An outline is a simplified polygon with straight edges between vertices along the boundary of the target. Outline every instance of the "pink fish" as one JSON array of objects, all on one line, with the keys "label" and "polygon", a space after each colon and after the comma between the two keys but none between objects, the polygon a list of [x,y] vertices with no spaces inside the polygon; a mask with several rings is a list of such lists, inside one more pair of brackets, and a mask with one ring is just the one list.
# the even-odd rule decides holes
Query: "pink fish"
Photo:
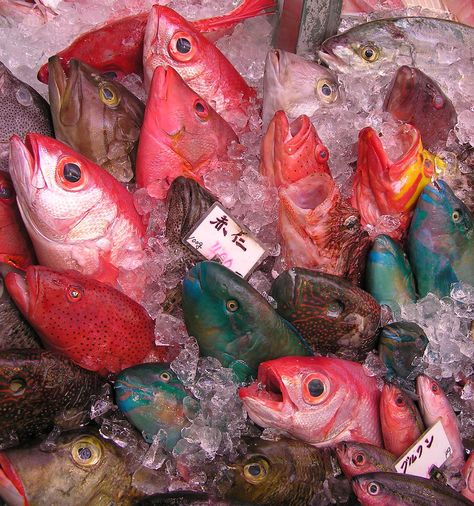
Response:
[{"label": "pink fish", "polygon": [[286,431],[292,436],[319,447],[331,446],[341,441],[357,441],[382,446],[378,409],[380,395],[375,378],[366,375],[361,364],[341,359],[318,356],[316,357],[285,357],[259,364],[257,381],[239,390],[239,395],[251,419],[260,426],[274,428]]},{"label": "pink fish", "polygon": [[[10,143],[10,172],[17,195],[18,206],[40,264],[59,270],[71,269],[116,286],[120,286],[119,270],[133,271],[143,258],[143,242],[145,228],[134,206],[132,195],[112,176],[100,167],[57,140],[29,132],[24,143],[17,135],[12,136]],[[132,298],[140,298],[142,287],[133,285],[121,287]]]},{"label": "pink fish", "polygon": [[208,40],[178,13],[167,7],[154,5],[150,13],[145,33],[143,59],[145,86],[150,87],[155,68],[160,65],[173,67],[193,90],[210,104],[237,131],[243,130],[247,124],[251,103],[255,98],[255,90],[248,85],[242,77],[215,45]]},{"label": "pink fish", "polygon": [[202,177],[213,160],[227,160],[227,149],[232,142],[238,142],[238,138],[226,121],[189,87],[172,67],[156,67],[146,108],[144,121],[140,135],[136,169],[137,186],[145,187],[151,196],[162,199],[166,197],[169,186],[176,177],[181,176],[189,177],[203,183]]},{"label": "pink fish", "polygon": [[271,179],[272,183],[278,187],[293,183],[313,173],[322,173],[331,174],[328,166],[329,152],[319,137],[308,116],[302,115],[290,123],[284,111],[277,111],[269,125],[262,142],[260,172]]}]

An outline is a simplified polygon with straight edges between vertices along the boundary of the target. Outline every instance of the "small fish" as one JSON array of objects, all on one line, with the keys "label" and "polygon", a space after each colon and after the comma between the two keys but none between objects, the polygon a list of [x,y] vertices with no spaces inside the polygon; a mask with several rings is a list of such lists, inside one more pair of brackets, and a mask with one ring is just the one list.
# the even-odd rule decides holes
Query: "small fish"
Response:
[{"label": "small fish", "polygon": [[259,364],[266,360],[289,355],[311,355],[312,351],[291,324],[285,321],[257,291],[249,283],[227,268],[215,262],[204,261],[197,264],[188,272],[183,282],[183,302],[184,320],[189,334],[197,339],[201,355],[215,357],[226,367],[232,368],[240,381],[256,374]]},{"label": "small fish", "polygon": [[[108,72],[124,74],[134,73],[139,75],[143,74],[143,44],[149,11],[108,22],[81,35],[73,41],[71,45],[57,54],[66,72],[70,59],[78,59],[102,72]],[[208,35],[218,32],[228,30],[245,19],[260,15],[269,14],[277,8],[275,0],[243,0],[241,4],[225,15],[190,22],[194,29]],[[38,78],[42,83],[48,84],[48,67],[45,63],[38,72]]]},{"label": "small fish", "polygon": [[395,144],[397,151],[393,154],[394,147],[392,146],[389,154],[375,130],[370,127],[362,129],[359,134],[357,167],[353,182],[351,203],[361,213],[361,222],[364,227],[368,225],[373,226],[375,235],[379,233],[378,223],[382,216],[389,215],[393,216],[399,220],[399,224],[396,228],[382,232],[396,240],[400,240],[404,235],[407,229],[418,198],[423,189],[431,180],[438,168],[444,166],[442,161],[424,149],[419,132],[416,128],[408,124],[399,126],[392,138],[385,138],[385,143]]},{"label": "small fish", "polygon": [[350,486],[347,480],[334,474],[338,464],[333,453],[330,449],[320,449],[296,440],[283,438],[275,441],[268,441],[257,438],[247,440],[247,453],[230,464],[224,474],[225,479],[231,484],[223,496],[227,499],[231,499],[238,504],[293,506],[312,504],[322,505],[343,504],[350,494]]},{"label": "small fish", "polygon": [[203,176],[210,167],[212,161],[228,159],[227,150],[231,142],[239,142],[236,134],[225,120],[204,100],[188,86],[174,69],[158,66],[155,71],[146,108],[144,123],[141,131],[137,157],[137,169],[136,176],[138,186],[146,188],[149,195],[161,199],[165,198],[170,185],[175,178],[182,175],[192,178],[203,184]]},{"label": "small fish", "polygon": [[398,387],[393,384],[385,384],[382,390],[380,402],[380,418],[385,449],[399,457],[420,437],[424,430],[423,422],[419,413],[412,399]]},{"label": "small fish", "polygon": [[442,297],[450,294],[451,286],[454,282],[463,281],[474,286],[474,242],[473,215],[461,200],[457,198],[446,182],[439,180],[428,185],[419,198],[408,236],[408,256],[415,276],[419,297],[424,297],[430,292]]},{"label": "small fish", "polygon": [[97,505],[116,504],[122,506],[133,506],[135,499],[146,495],[135,487],[134,479],[135,473],[131,472],[126,463],[125,452],[110,441],[100,436],[96,430],[90,428],[79,432],[71,432],[63,434],[59,437],[57,448],[54,452],[43,452],[38,443],[28,448],[12,449],[0,453],[0,498],[9,487],[16,492],[14,496],[18,502],[10,504],[42,506],[82,504]]},{"label": "small fish", "polygon": [[302,115],[290,123],[284,111],[277,111],[270,124],[262,141],[260,172],[265,176],[269,177],[270,181],[277,187],[289,185],[313,173],[324,173],[331,175],[328,165],[329,152],[319,137],[308,116]]},{"label": "small fish", "polygon": [[0,262],[22,269],[34,263],[34,258],[33,247],[23,224],[16,201],[16,196],[13,185],[7,173],[0,171]]},{"label": "small fish", "polygon": [[45,435],[55,427],[66,429],[77,428],[88,418],[92,396],[98,394],[103,381],[98,375],[80,368],[62,356],[48,351],[37,349],[18,349],[16,350],[2,350],[0,357],[0,401],[2,408],[0,412],[0,447],[3,448],[25,442],[31,439]]},{"label": "small fish", "polygon": [[377,473],[364,474],[353,478],[352,484],[357,497],[363,506],[448,506],[472,506],[472,503],[451,488],[436,481],[415,476],[398,473]]},{"label": "small fish", "polygon": [[46,347],[64,355],[85,369],[98,372],[103,375],[118,372],[125,368],[142,362],[148,354],[154,350],[154,323],[142,306],[108,284],[102,283],[73,271],[57,272],[43,266],[29,266],[26,271],[26,279],[15,273],[8,273],[5,279],[6,286],[11,296],[24,316],[38,333]]},{"label": "small fish", "polygon": [[348,30],[329,38],[322,44],[319,56],[331,69],[347,73],[375,71],[381,73],[397,68],[402,65],[434,65],[439,66],[450,64],[443,64],[438,57],[439,48],[445,47],[447,51],[452,51],[453,47],[466,48],[465,54],[467,59],[472,57],[472,49],[474,45],[474,28],[445,19],[421,17],[401,17],[375,20],[367,23],[359,24]]},{"label": "small fish", "polygon": [[416,359],[421,359],[428,344],[428,339],[425,333],[421,327],[415,323],[402,321],[389,324],[384,326],[380,333],[378,350],[380,359],[387,368],[387,378],[390,379],[396,377],[408,379],[414,370],[415,366],[413,365]]},{"label": "small fish", "polygon": [[373,472],[395,472],[395,465],[396,457],[385,449],[365,443],[351,442],[341,442],[336,447],[336,452],[339,464],[346,477],[351,478],[358,475]]},{"label": "small fish", "polygon": [[34,330],[24,318],[12,300],[5,286],[3,276],[0,276],[0,350],[35,348],[41,347],[39,338]]},{"label": "small fish", "polygon": [[49,58],[49,96],[54,126],[55,137],[106,170],[121,182],[129,182],[134,178],[134,172],[136,151],[145,108],[142,102],[118,82],[108,79],[91,67],[77,60],[71,60],[69,66],[69,77],[63,72],[58,56]]},{"label": "small fish", "polygon": [[1,61],[0,63],[0,171],[8,171],[9,161],[9,141],[11,136],[15,134],[23,138],[29,132],[37,132],[47,136],[53,136],[53,127],[49,105],[38,92],[28,85],[15,77]]},{"label": "small fish", "polygon": [[261,363],[259,367],[257,380],[249,386],[240,388],[239,395],[250,418],[259,426],[280,429],[294,437],[318,447],[327,447],[343,441],[357,441],[382,446],[382,439],[378,412],[380,392],[377,387],[375,378],[366,375],[361,364],[341,359],[318,356],[316,357],[286,357]]},{"label": "small fish", "polygon": [[365,267],[366,255],[370,246],[370,240],[367,232],[360,227],[360,214],[345,201],[331,176],[321,173],[310,175],[284,188],[280,188],[279,195],[280,200],[279,229],[282,239],[282,253],[289,268],[296,266],[313,269],[344,277],[357,285],[362,278]]},{"label": "small fish", "polygon": [[416,301],[415,283],[412,270],[407,257],[399,242],[392,239],[386,235],[378,235],[375,238],[371,249],[367,257],[365,276],[365,289],[376,299],[379,304],[389,306],[393,313],[399,314],[401,310],[401,306],[407,303]]},{"label": "small fish", "polygon": [[268,125],[277,111],[283,110],[290,120],[295,119],[302,115],[313,116],[318,110],[341,105],[343,101],[343,95],[335,73],[324,67],[295,54],[279,49],[271,49],[266,56],[263,86],[263,105],[262,118],[264,128]]},{"label": "small fish", "polygon": [[161,430],[166,431],[166,438],[160,442],[167,450],[171,451],[181,437],[181,429],[189,425],[189,421],[186,417],[184,399],[190,395],[174,372],[169,368],[169,364],[160,364],[152,363],[138,365],[121,371],[114,384],[116,402],[119,408],[130,422],[139,429],[147,442],[152,443],[155,435]]},{"label": "small fish", "polygon": [[[29,235],[32,240],[39,263],[52,268],[66,270],[71,269],[119,287],[119,268],[127,269],[131,256],[139,260],[143,255],[143,240],[145,228],[134,206],[133,197],[116,179],[101,168],[59,141],[37,134],[27,134],[25,144],[16,134],[11,140],[10,171],[17,195],[18,206]],[[135,285],[122,287],[130,296],[140,299],[141,287]]]},{"label": "small fish", "polygon": [[159,5],[154,5],[150,12],[145,33],[143,55],[144,77],[145,87],[149,90],[155,68],[159,66],[169,66],[175,69],[189,86],[221,115],[238,133],[246,128],[251,102],[255,100],[256,94],[255,90],[248,85],[243,78],[216,46],[208,40],[187,21],[175,11],[167,7]]},{"label": "small fish", "polygon": [[441,388],[437,382],[431,378],[425,375],[418,375],[416,382],[416,392],[419,398],[419,407],[426,427],[429,428],[441,419],[445,431],[449,442],[452,448],[452,453],[444,465],[456,471],[460,470],[464,464],[464,450],[457,418],[449,401]]},{"label": "small fish", "polygon": [[270,294],[277,303],[277,310],[280,315],[294,325],[304,338],[312,347],[314,351],[323,354],[334,353],[340,358],[351,360],[364,359],[368,352],[376,346],[377,332],[381,319],[381,308],[371,295],[342,278],[324,273],[296,267],[280,274],[273,283]]},{"label": "small fish", "polygon": [[466,484],[461,493],[465,497],[470,500],[474,502],[474,453],[471,453],[463,468],[463,476],[465,480]]},{"label": "small fish", "polygon": [[445,146],[449,133],[457,123],[457,115],[452,103],[435,81],[416,67],[402,66],[397,71],[384,101],[383,110],[388,112],[396,119],[412,125],[419,130],[423,144],[429,150],[439,149]]}]

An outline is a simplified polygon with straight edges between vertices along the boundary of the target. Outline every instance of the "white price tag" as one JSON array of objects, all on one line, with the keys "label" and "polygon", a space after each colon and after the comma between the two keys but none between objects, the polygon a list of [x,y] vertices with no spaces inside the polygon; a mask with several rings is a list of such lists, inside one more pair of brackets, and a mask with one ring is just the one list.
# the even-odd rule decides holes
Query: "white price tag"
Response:
[{"label": "white price tag", "polygon": [[266,250],[251,234],[249,230],[237,223],[219,202],[215,202],[208,211],[199,221],[194,228],[183,240],[186,245],[196,251],[208,260],[218,258],[222,264],[244,278],[248,277],[252,271],[263,259],[266,255]]},{"label": "white price tag", "polygon": [[395,464],[396,471],[403,474],[408,474],[426,478],[430,478],[430,471],[433,466],[440,468],[453,452],[441,421],[442,420],[438,420],[433,426],[423,433],[420,437],[399,459]]}]

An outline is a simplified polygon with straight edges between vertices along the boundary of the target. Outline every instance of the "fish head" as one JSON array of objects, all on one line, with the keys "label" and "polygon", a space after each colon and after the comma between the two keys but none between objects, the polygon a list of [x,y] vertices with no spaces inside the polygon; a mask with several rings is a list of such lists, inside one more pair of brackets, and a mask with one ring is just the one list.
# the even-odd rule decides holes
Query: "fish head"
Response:
[{"label": "fish head", "polygon": [[396,241],[389,236],[381,233],[380,235],[376,236],[373,242],[372,248],[369,254],[368,260],[375,263],[379,263],[389,268],[393,268],[399,270],[404,274],[411,271],[407,255],[406,254],[398,241]]},{"label": "fish head", "polygon": [[419,398],[419,404],[422,415],[427,425],[431,425],[430,420],[434,423],[441,413],[445,412],[446,408],[449,403],[441,387],[437,381],[426,375],[420,374],[416,380],[416,392]]},{"label": "fish head", "polygon": [[332,430],[338,416],[346,409],[351,409],[349,399],[356,387],[351,379],[351,373],[343,366],[346,361],[319,356],[317,357],[285,357],[261,363],[259,367],[257,380],[249,386],[240,388],[239,395],[251,419],[260,426],[276,428],[287,432],[294,436],[313,443],[334,437]]},{"label": "fish head", "polygon": [[357,476],[352,479],[352,487],[357,497],[362,504],[369,506],[386,506],[390,504],[401,504],[397,501],[391,502],[392,491],[387,492],[385,489],[385,483],[379,478],[387,473],[374,472],[376,473],[367,473]]},{"label": "fish head", "polygon": [[277,187],[286,186],[314,173],[331,173],[328,166],[329,152],[327,148],[322,142],[308,116],[302,115],[290,122],[285,112],[280,110],[276,112],[268,128],[262,143],[262,174],[269,177]]},{"label": "fish head", "polygon": [[177,69],[186,81],[197,77],[202,71],[205,64],[202,45],[206,46],[206,41],[202,41],[204,37],[193,28],[191,24],[175,11],[167,7],[159,5],[154,5],[150,12],[145,32],[143,60],[144,68],[144,83],[147,90],[151,83],[154,69],[158,66],[171,66]]},{"label": "fish head", "polygon": [[341,442],[336,447],[336,453],[339,464],[343,472],[348,478],[369,472],[386,471],[390,471],[394,470],[395,456],[379,447],[365,443],[353,442]]},{"label": "fish head", "polygon": [[324,67],[295,54],[279,49],[272,49],[267,54],[264,73],[264,93],[262,119],[264,127],[269,123],[276,111],[282,110],[292,119],[304,114],[311,117],[317,110],[341,104],[343,100],[343,94],[335,73]]},{"label": "fish head", "polygon": [[[383,105],[384,110],[390,112],[395,118],[405,122],[410,122],[413,116],[416,107],[419,101],[422,97],[424,93],[422,76],[426,76],[415,67],[401,66],[397,71],[391,83]],[[433,96],[432,102],[432,106],[442,106],[441,102]]]},{"label": "fish head", "polygon": [[[77,504],[82,503],[108,504],[112,502],[119,502],[123,495],[132,492],[131,480],[132,474],[128,470],[119,449],[113,443],[100,437],[96,431],[90,429],[83,432],[69,432],[60,436],[55,452],[42,452],[38,444],[27,449],[23,448],[7,450],[0,454],[0,464],[4,475],[14,484],[25,501],[13,504],[37,504],[43,501],[48,504],[63,503]],[[48,483],[48,488],[44,487],[45,479]]]},{"label": "fish head", "polygon": [[[104,195],[104,188],[114,179],[101,168],[57,140],[37,134],[29,133],[24,142],[16,135],[11,138],[10,145],[11,175],[17,195],[17,202],[24,221],[31,236],[31,230],[46,240],[60,241],[80,236],[84,239],[96,238],[103,233],[103,221],[99,220],[93,225],[87,227],[81,226],[81,222],[101,201]],[[117,210],[110,208],[110,214],[115,216]]]},{"label": "fish head", "polygon": [[388,431],[395,431],[412,423],[412,421],[416,421],[417,425],[420,429],[420,433],[423,432],[423,425],[417,409],[412,399],[404,392],[394,384],[385,384],[382,390],[380,402],[380,412]]}]

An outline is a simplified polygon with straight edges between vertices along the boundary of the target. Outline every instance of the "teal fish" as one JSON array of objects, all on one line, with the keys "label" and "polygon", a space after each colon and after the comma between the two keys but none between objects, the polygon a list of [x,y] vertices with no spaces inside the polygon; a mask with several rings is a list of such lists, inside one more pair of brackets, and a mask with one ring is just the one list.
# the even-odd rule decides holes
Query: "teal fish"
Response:
[{"label": "teal fish", "polygon": [[450,294],[451,285],[459,280],[474,286],[474,244],[473,215],[462,201],[456,197],[446,182],[439,180],[426,186],[419,198],[410,228],[408,239],[408,256],[415,276],[419,296],[424,297],[430,292],[442,297]]},{"label": "teal fish", "polygon": [[166,431],[166,436],[162,442],[163,447],[171,451],[181,436],[181,429],[190,424],[185,413],[186,409],[184,399],[189,395],[181,382],[167,364],[147,363],[125,369],[119,374],[114,385],[117,405],[129,421],[142,432],[146,441],[151,443],[155,435],[161,430]]},{"label": "teal fish", "polygon": [[248,380],[250,376],[256,376],[257,368],[261,362],[284,356],[294,355],[299,356],[313,355],[311,349],[290,323],[283,319],[260,294],[243,279],[222,265],[215,262],[204,261],[197,264],[189,271],[183,282],[183,300],[184,320],[189,334],[197,339],[202,355],[215,357],[225,366],[233,369],[239,382]]},{"label": "teal fish", "polygon": [[397,376],[406,379],[414,369],[413,363],[415,359],[422,357],[428,343],[427,337],[422,328],[415,323],[409,322],[397,322],[384,326],[380,334],[378,350],[380,358],[386,366],[387,370],[386,376],[390,379]]},{"label": "teal fish", "polygon": [[381,304],[389,306],[394,313],[400,313],[400,306],[407,303],[416,301],[415,282],[409,261],[400,244],[386,235],[379,235],[375,239],[371,250],[367,258],[365,278],[365,289]]}]

